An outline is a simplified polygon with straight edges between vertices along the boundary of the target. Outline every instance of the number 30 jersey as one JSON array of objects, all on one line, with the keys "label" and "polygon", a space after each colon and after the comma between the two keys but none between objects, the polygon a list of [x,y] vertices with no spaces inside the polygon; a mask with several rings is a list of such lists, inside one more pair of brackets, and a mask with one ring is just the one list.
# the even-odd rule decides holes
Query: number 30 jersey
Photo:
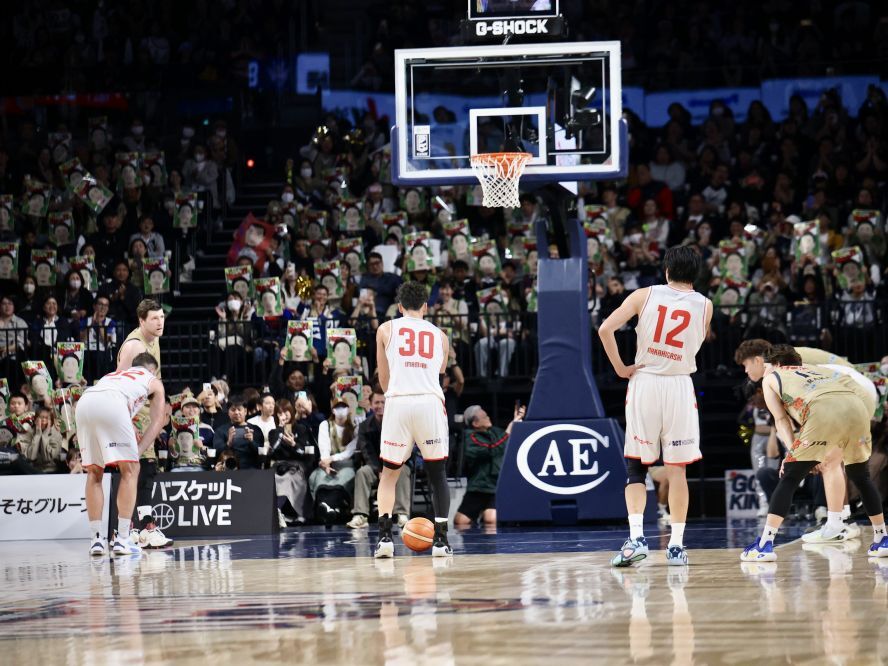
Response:
[{"label": "number 30 jersey", "polygon": [[126,370],[109,373],[103,377],[93,386],[85,390],[84,395],[106,391],[114,391],[125,396],[129,410],[129,416],[131,420],[140,410],[147,400],[150,388],[150,383],[155,377],[149,370],[143,367],[132,367]]},{"label": "number 30 jersey", "polygon": [[690,375],[696,371],[696,355],[706,336],[706,306],[708,299],[698,292],[679,290],[667,285],[651,286],[636,327],[637,349],[634,363],[644,365],[640,372],[662,375]]},{"label": "number 30 jersey", "polygon": [[422,319],[405,316],[391,321],[391,334],[386,350],[390,373],[387,397],[431,394],[444,399],[439,376],[444,360],[444,332],[432,324]]}]

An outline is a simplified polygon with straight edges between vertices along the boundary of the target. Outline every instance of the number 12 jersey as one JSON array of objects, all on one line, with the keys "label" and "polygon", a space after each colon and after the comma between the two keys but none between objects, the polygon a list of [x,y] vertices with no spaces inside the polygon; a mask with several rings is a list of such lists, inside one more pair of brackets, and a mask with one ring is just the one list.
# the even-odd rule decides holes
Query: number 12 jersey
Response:
[{"label": "number 12 jersey", "polygon": [[690,375],[696,371],[696,356],[705,338],[706,332],[706,306],[708,299],[699,292],[680,290],[667,285],[657,285],[650,288],[649,293],[638,319],[636,328],[637,346],[635,364],[644,364],[640,372],[662,375]]},{"label": "number 12 jersey", "polygon": [[386,350],[390,373],[387,397],[415,395],[435,395],[443,401],[444,398],[439,376],[444,362],[444,332],[432,324],[422,319],[405,316],[391,321],[391,334]]}]

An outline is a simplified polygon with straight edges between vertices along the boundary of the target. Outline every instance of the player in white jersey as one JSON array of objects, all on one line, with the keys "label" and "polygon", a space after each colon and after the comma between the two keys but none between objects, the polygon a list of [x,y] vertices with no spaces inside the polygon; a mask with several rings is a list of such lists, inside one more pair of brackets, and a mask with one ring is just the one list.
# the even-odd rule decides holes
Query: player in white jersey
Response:
[{"label": "player in white jersey", "polygon": [[[87,473],[86,486],[86,500],[91,536],[90,554],[96,556],[106,555],[107,547],[101,532],[101,520],[104,503],[102,482],[104,467],[109,466],[117,467],[121,477],[117,497],[118,525],[112,546],[112,555],[129,555],[141,552],[140,546],[130,541],[130,525],[135,503],[141,452],[151,445],[164,425],[165,397],[163,383],[153,375],[157,368],[157,361],[149,353],[140,353],[133,360],[129,369],[108,374],[84,392],[78,403],[75,415],[77,435],[82,457],[82,464]],[[152,398],[149,416],[150,421],[138,443],[132,419],[150,396]]]},{"label": "player in white jersey", "polygon": [[[667,550],[667,562],[672,565],[688,564],[683,539],[688,503],[688,490],[685,472],[687,465],[701,459],[699,425],[696,400],[690,374],[696,371],[695,357],[707,335],[712,315],[712,305],[709,299],[693,290],[693,283],[700,273],[701,256],[690,247],[683,246],[667,249],[663,261],[667,284],[635,290],[598,329],[602,344],[617,374],[630,380],[626,400],[626,426],[624,455],[627,459],[628,477],[625,492],[631,534],[611,561],[614,566],[627,566],[645,558],[649,551],[643,532],[643,517],[646,501],[645,479],[648,467],[662,456],[669,480],[669,505],[671,513],[671,535]],[[634,365],[626,366],[621,360],[614,333],[637,315],[637,347]]]},{"label": "player in white jersey", "polygon": [[447,537],[450,496],[446,476],[446,461],[449,454],[448,424],[440,376],[445,372],[450,346],[445,332],[423,319],[427,312],[428,288],[418,282],[406,282],[399,287],[397,296],[400,318],[383,323],[377,330],[377,358],[379,381],[387,399],[381,429],[380,459],[384,462],[378,486],[379,538],[374,557],[387,558],[394,556],[391,515],[394,507],[396,486],[401,467],[411,458],[414,442],[419,448],[430,484],[435,515],[435,529],[432,551],[433,557],[453,555]]}]

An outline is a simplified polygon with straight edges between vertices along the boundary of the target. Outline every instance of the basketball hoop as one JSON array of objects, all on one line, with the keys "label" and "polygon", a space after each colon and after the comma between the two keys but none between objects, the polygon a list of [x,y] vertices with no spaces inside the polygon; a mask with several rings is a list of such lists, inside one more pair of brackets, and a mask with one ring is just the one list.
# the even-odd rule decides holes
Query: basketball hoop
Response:
[{"label": "basketball hoop", "polygon": [[471,167],[481,183],[483,194],[483,206],[488,207],[519,207],[519,180],[528,161],[534,156],[530,153],[514,152],[502,152],[500,153],[484,153],[471,156]]}]

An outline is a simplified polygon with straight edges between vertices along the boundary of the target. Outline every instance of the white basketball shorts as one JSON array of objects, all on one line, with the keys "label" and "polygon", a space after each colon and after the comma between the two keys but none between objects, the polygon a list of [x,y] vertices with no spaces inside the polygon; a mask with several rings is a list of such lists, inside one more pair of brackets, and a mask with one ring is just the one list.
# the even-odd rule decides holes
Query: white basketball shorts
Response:
[{"label": "white basketball shorts", "polygon": [[640,460],[644,465],[651,465],[661,457],[666,465],[687,465],[701,459],[699,421],[696,398],[690,375],[657,375],[638,371],[630,378],[626,399],[626,426],[624,456]]},{"label": "white basketball shorts", "polygon": [[449,454],[449,433],[447,416],[445,406],[439,397],[429,394],[423,395],[395,396],[386,398],[385,408],[381,431],[381,447],[380,458],[384,461],[397,465],[407,462],[412,454],[414,442],[418,447],[422,456],[427,461],[445,460]]},{"label": "white basketball shorts", "polygon": [[109,465],[114,466],[121,462],[139,462],[139,457],[135,431],[130,417],[126,396],[116,391],[108,390],[85,393],[76,405],[75,416],[77,437],[80,448],[83,468],[91,466],[102,468]]}]

